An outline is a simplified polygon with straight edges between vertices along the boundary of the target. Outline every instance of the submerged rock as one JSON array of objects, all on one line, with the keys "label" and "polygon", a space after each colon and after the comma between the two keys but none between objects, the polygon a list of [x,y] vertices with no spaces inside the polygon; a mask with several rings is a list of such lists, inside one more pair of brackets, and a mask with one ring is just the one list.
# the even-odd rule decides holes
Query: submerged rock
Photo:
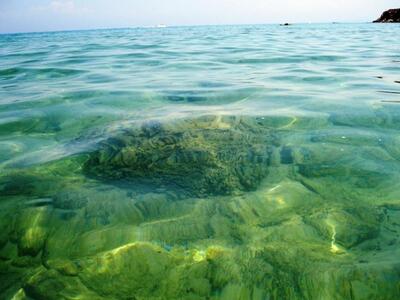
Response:
[{"label": "submerged rock", "polygon": [[381,17],[374,21],[372,22],[377,23],[396,23],[400,22],[400,8],[396,9],[390,9],[382,13]]},{"label": "submerged rock", "polygon": [[54,200],[54,207],[61,209],[67,209],[65,210],[72,209],[79,209],[85,207],[88,201],[88,199],[87,195],[83,195],[79,192],[73,191],[61,191],[55,195]]},{"label": "submerged rock", "polygon": [[346,249],[358,246],[360,244],[366,241],[376,239],[379,235],[380,225],[379,221],[381,216],[376,209],[368,207],[347,207],[349,208],[333,209],[328,212],[319,212],[310,216],[306,216],[306,222],[315,228],[324,236],[332,241],[331,251],[336,252],[335,250],[342,246]]},{"label": "submerged rock", "polygon": [[110,179],[127,179],[158,186],[165,186],[182,188],[195,196],[218,195],[231,194],[236,191],[247,191],[255,189],[268,172],[269,159],[273,146],[277,144],[276,138],[272,134],[269,127],[255,118],[233,117],[203,117],[192,120],[183,120],[168,124],[148,123],[139,128],[129,129],[118,135],[104,142],[97,151],[91,154],[84,167],[86,173],[99,178]]},{"label": "submerged rock", "polygon": [[35,257],[44,247],[46,240],[48,236],[48,229],[46,225],[47,220],[49,220],[51,214],[51,210],[44,207],[40,207],[36,208],[30,208],[23,210],[16,215],[14,233],[16,236],[16,240],[18,247],[18,254],[21,256],[30,256]]}]

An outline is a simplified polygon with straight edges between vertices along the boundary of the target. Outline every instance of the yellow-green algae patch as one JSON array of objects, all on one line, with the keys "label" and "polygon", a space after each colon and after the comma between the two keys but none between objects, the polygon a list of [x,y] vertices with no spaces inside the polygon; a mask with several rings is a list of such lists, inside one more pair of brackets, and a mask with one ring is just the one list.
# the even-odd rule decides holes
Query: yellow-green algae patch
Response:
[{"label": "yellow-green algae patch", "polygon": [[4,170],[0,177],[0,297],[7,299],[284,299],[394,299],[399,293],[400,217],[399,163],[395,148],[396,139],[337,127],[338,116],[309,120],[289,118],[256,117],[208,116],[202,118],[153,123],[121,129],[91,152],[25,169]]}]

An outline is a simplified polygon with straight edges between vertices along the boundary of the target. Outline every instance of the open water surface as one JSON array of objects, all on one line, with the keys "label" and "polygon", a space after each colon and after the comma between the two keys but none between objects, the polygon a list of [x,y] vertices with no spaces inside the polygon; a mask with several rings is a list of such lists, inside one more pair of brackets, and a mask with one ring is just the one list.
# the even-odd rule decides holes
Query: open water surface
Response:
[{"label": "open water surface", "polygon": [[400,26],[395,24],[315,24],[286,26],[272,25],[151,28],[0,35],[0,299],[227,299],[399,299],[400,292]]}]

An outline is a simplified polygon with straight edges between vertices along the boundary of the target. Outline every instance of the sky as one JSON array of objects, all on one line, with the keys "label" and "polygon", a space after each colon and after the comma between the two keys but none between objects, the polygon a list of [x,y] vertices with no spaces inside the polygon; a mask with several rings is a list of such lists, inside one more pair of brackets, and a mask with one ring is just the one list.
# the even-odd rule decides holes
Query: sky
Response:
[{"label": "sky", "polygon": [[237,24],[257,24],[291,22],[362,22],[375,20],[385,9],[400,7],[400,0],[0,0],[0,33],[42,31],[129,27],[144,26],[153,26],[158,24],[175,25]]}]

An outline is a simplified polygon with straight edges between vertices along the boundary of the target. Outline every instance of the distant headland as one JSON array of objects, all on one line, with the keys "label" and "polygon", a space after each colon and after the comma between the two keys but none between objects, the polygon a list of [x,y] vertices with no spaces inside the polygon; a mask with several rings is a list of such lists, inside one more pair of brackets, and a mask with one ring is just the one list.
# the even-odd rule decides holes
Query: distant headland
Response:
[{"label": "distant headland", "polygon": [[400,8],[396,9],[390,9],[382,13],[381,17],[374,21],[372,22],[377,23],[400,23]]}]

